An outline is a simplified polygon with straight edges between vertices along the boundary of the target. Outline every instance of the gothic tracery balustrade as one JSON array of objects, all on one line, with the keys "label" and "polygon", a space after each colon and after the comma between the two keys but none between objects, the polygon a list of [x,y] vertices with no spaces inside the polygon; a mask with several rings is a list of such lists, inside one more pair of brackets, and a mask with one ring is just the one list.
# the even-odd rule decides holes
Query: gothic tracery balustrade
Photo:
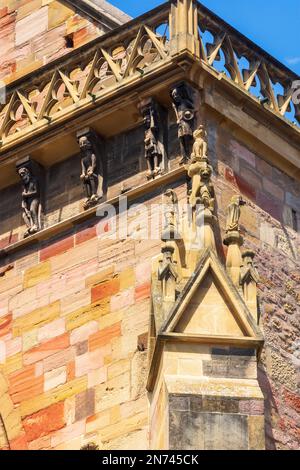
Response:
[{"label": "gothic tracery balustrade", "polygon": [[172,56],[180,53],[172,44],[177,32],[172,17],[173,8],[176,1],[184,3],[192,2],[196,15],[187,15],[188,21],[192,22],[196,41],[200,43],[200,63],[227,78],[244,91],[280,116],[295,124],[300,124],[300,105],[296,105],[292,99],[293,92],[292,84],[300,78],[199,3],[192,0],[174,0],[161,7],[159,11],[150,12],[142,22],[135,21],[118,29],[99,39],[86,47],[84,54],[74,50],[74,58],[70,55],[59,62],[56,69],[46,74],[42,71],[31,77],[30,82],[25,81],[18,89],[13,83],[7,93],[6,104],[0,106],[0,150],[22,133],[27,135],[39,125],[39,129],[52,123],[72,106],[79,106],[85,100],[95,100],[108,90],[117,89],[133,77],[144,76],[158,64],[167,60],[172,60]]}]

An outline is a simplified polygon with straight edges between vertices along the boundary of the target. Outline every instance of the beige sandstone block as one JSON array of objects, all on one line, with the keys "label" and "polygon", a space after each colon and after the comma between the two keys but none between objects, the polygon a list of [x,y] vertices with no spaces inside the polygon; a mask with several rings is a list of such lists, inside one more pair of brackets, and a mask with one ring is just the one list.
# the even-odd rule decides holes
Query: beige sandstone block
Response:
[{"label": "beige sandstone block", "polygon": [[61,386],[54,390],[47,392],[32,399],[22,402],[20,406],[20,412],[22,417],[28,416],[53,404],[57,403],[84,391],[87,389],[87,377],[81,377],[83,378],[76,379]]},{"label": "beige sandstone block", "polygon": [[148,419],[147,410],[137,414],[129,418],[123,420],[119,422],[117,426],[115,424],[107,427],[100,431],[100,434],[102,442],[108,442],[119,437],[124,436],[134,431],[139,430],[144,427],[148,425]]},{"label": "beige sandstone block", "polygon": [[74,14],[74,10],[65,5],[58,1],[53,1],[49,6],[49,19],[48,28],[51,29],[62,24],[63,23]]},{"label": "beige sandstone block", "polygon": [[100,412],[95,415],[92,417],[87,419],[86,427],[86,431],[87,433],[91,433],[96,432],[110,425],[110,410],[107,410]]},{"label": "beige sandstone block", "polygon": [[66,327],[67,331],[74,330],[91,321],[97,321],[103,316],[108,314],[110,308],[108,299],[98,302],[86,307],[83,307],[71,313],[66,316]]},{"label": "beige sandstone block", "polygon": [[[23,354],[21,353],[19,353],[7,359],[5,363],[2,367],[3,372],[7,375],[8,375],[22,368],[23,364]],[[0,369],[1,371],[1,367]]]},{"label": "beige sandstone block", "polygon": [[60,312],[60,302],[58,301],[45,307],[39,308],[28,314],[15,320],[13,326],[13,335],[16,336],[22,335],[23,333],[44,325],[47,323],[52,321],[59,316]]},{"label": "beige sandstone block", "polygon": [[46,392],[57,387],[66,383],[67,377],[67,369],[65,365],[64,367],[58,368],[45,373],[44,378],[44,391]]},{"label": "beige sandstone block", "polygon": [[17,10],[17,21],[18,21],[25,17],[29,14],[37,10],[42,6],[43,6],[42,0],[32,0],[30,1],[25,3],[20,6]]},{"label": "beige sandstone block", "polygon": [[95,387],[96,394],[95,396],[96,410],[95,408],[96,413],[100,412],[106,409],[110,408],[126,401],[130,399],[130,373],[128,372],[104,383]]},{"label": "beige sandstone block", "polygon": [[131,366],[131,361],[128,359],[122,359],[119,361],[115,362],[112,364],[108,366],[107,370],[108,376],[108,380],[110,380],[123,374],[129,371]]},{"label": "beige sandstone block", "polygon": [[265,450],[265,417],[263,416],[249,416],[248,418],[249,440],[249,450]]},{"label": "beige sandstone block", "polygon": [[109,280],[114,276],[115,270],[115,266],[111,266],[106,269],[98,273],[88,277],[85,282],[87,288],[90,288],[99,284],[103,282],[105,282]]},{"label": "beige sandstone block", "polygon": [[40,264],[25,271],[24,276],[24,289],[26,289],[34,286],[40,283],[49,279],[50,279],[51,273],[51,266],[50,261],[46,261],[46,262]]},{"label": "beige sandstone block", "polygon": [[22,337],[23,345],[23,352],[26,352],[34,347],[38,345],[38,328],[36,328],[32,330],[24,333]]}]

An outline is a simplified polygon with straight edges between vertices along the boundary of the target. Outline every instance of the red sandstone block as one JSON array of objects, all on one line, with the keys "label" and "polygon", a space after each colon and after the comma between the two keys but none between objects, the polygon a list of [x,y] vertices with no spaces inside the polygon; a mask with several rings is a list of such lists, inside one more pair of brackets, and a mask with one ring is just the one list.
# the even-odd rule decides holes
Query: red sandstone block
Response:
[{"label": "red sandstone block", "polygon": [[247,181],[238,175],[235,175],[236,183],[241,193],[247,197],[248,198],[254,201],[256,200],[256,189],[250,185],[246,182]]},{"label": "red sandstone block", "polygon": [[90,336],[88,343],[89,343],[89,351],[93,351],[96,349],[100,348],[109,343],[110,343],[113,338],[118,337],[121,335],[121,322],[119,322],[98,332]]},{"label": "red sandstone block", "polygon": [[70,344],[69,333],[65,333],[65,334],[52,339],[51,340],[36,347],[30,350],[24,354],[23,359],[25,365],[29,365],[44,359],[60,351],[68,348]]},{"label": "red sandstone block", "polygon": [[5,336],[11,332],[12,326],[12,314],[9,314],[1,318],[0,319],[0,337],[1,337]]},{"label": "red sandstone block", "polygon": [[18,240],[18,234],[14,234],[12,235],[4,238],[0,240],[0,249],[3,249],[7,247],[12,244],[16,243]]},{"label": "red sandstone block", "polygon": [[96,225],[83,230],[79,231],[81,232],[76,233],[75,240],[75,244],[77,245],[87,241],[93,238],[97,237],[97,229]]},{"label": "red sandstone block", "polygon": [[14,404],[18,404],[22,402],[33,398],[42,394],[44,386],[43,388],[44,379],[42,375],[38,377],[32,377],[25,380],[21,383],[17,383],[15,387],[10,384],[9,391],[12,400]]},{"label": "red sandstone block", "polygon": [[285,404],[300,414],[300,398],[299,394],[295,394],[287,390],[285,390],[284,393]]},{"label": "red sandstone block", "polygon": [[27,438],[29,442],[36,440],[42,437],[46,436],[50,433],[58,430],[63,428],[65,424],[64,419],[64,402],[59,402],[30,416],[26,417],[23,422],[23,424],[26,434]]},{"label": "red sandstone block", "polygon": [[10,449],[13,450],[27,450],[28,448],[27,436],[24,433],[17,438],[10,441]]},{"label": "red sandstone block", "polygon": [[239,409],[240,413],[250,415],[255,415],[255,416],[264,414],[264,402],[261,400],[241,400],[239,404]]},{"label": "red sandstone block", "polygon": [[56,242],[55,242],[44,248],[40,251],[40,261],[44,261],[52,257],[63,253],[74,247],[74,236],[72,235]]},{"label": "red sandstone block", "polygon": [[151,288],[151,283],[149,282],[140,286],[136,287],[135,292],[135,302],[139,302],[137,301],[142,300],[149,298],[150,298]]},{"label": "red sandstone block", "polygon": [[263,209],[263,210],[269,214],[275,219],[279,221],[282,221],[283,206],[281,202],[277,200],[274,200],[274,198],[271,198],[260,192],[259,192],[257,196],[257,205]]},{"label": "red sandstone block", "polygon": [[7,7],[3,7],[5,8],[0,8],[0,18],[3,18],[6,14],[7,16],[8,9]]},{"label": "red sandstone block", "polygon": [[69,382],[75,379],[75,361],[73,361],[67,364],[67,382]]},{"label": "red sandstone block", "polygon": [[96,302],[103,299],[114,295],[118,293],[120,289],[120,279],[118,278],[114,278],[97,286],[93,287],[91,292],[92,300],[91,298],[92,303]]}]

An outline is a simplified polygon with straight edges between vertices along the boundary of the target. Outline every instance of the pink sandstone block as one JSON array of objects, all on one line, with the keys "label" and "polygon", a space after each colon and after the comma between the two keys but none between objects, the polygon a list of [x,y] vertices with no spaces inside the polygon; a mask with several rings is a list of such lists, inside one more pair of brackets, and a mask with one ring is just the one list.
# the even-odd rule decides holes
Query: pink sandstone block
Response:
[{"label": "pink sandstone block", "polygon": [[38,329],[38,341],[42,343],[58,336],[62,335],[66,331],[65,326],[65,319],[63,318],[59,318],[50,323],[49,323],[42,327]]},{"label": "pink sandstone block", "polygon": [[98,322],[94,321],[92,321],[72,331],[70,335],[70,344],[73,345],[87,340],[92,334],[97,332],[99,329]]},{"label": "pink sandstone block", "polygon": [[135,270],[136,278],[136,284],[137,286],[142,285],[146,283],[150,282],[151,274],[151,264],[148,260],[148,262],[142,263],[136,266]]},{"label": "pink sandstone block", "polygon": [[245,147],[241,145],[237,142],[235,141],[231,141],[230,145],[230,149],[234,156],[238,157],[236,158],[241,158],[254,168],[256,165],[256,156],[250,151]]},{"label": "pink sandstone block", "polygon": [[6,358],[8,358],[22,351],[22,337],[17,337],[6,342]]},{"label": "pink sandstone block", "polygon": [[103,367],[104,363],[103,352],[99,349],[82,355],[75,358],[75,375],[76,377],[80,377],[87,374],[92,371]]},{"label": "pink sandstone block", "polygon": [[117,295],[111,297],[111,301],[110,304],[111,308],[111,312],[117,311],[133,305],[135,300],[135,292],[133,288],[126,290]]},{"label": "pink sandstone block", "polygon": [[79,437],[85,433],[85,420],[83,420],[54,433],[51,438],[51,447],[55,447],[62,443],[77,438],[75,437]]}]

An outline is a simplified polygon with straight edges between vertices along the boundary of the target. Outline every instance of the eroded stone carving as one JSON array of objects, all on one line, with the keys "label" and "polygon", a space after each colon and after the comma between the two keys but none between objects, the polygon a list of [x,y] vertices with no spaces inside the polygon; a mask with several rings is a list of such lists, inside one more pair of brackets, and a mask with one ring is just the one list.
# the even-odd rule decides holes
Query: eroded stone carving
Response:
[{"label": "eroded stone carving", "polygon": [[100,142],[96,133],[89,129],[87,129],[77,133],[77,137],[81,153],[81,174],[80,178],[83,183],[84,188],[87,199],[84,204],[84,208],[87,209],[96,205],[103,198],[104,192],[104,169],[102,152],[100,150]]},{"label": "eroded stone carving", "polygon": [[239,222],[241,214],[241,206],[243,206],[247,203],[242,199],[242,197],[238,195],[239,196],[233,196],[230,203],[228,207],[227,217],[226,228],[226,232],[227,234],[231,232],[238,231],[239,231]]},{"label": "eroded stone carving", "polygon": [[178,127],[178,135],[181,153],[181,164],[187,163],[190,158],[194,127],[195,118],[195,114],[193,94],[191,89],[186,83],[182,83],[175,86],[171,91],[171,96],[173,103],[173,107],[176,115]]},{"label": "eroded stone carving", "polygon": [[17,164],[17,170],[22,182],[22,213],[23,219],[27,227],[27,230],[24,235],[24,239],[36,233],[42,229],[42,211],[41,188],[41,169],[39,165],[28,157],[24,160],[18,163]]},{"label": "eroded stone carving", "polygon": [[213,215],[215,203],[215,194],[213,185],[211,179],[213,173],[213,169],[209,162],[207,154],[207,134],[202,125],[194,133],[194,137],[195,141],[193,147],[192,158],[192,162],[188,169],[188,175],[191,179],[191,189],[189,197],[189,201],[192,207],[195,208],[197,204],[203,205],[205,209],[208,209]]},{"label": "eroded stone carving", "polygon": [[149,99],[143,101],[139,107],[140,111],[143,116],[144,121],[145,133],[144,141],[145,147],[145,156],[147,163],[148,170],[147,177],[148,180],[154,179],[162,174],[163,160],[165,152],[163,140],[163,132],[158,105],[153,99]]}]

